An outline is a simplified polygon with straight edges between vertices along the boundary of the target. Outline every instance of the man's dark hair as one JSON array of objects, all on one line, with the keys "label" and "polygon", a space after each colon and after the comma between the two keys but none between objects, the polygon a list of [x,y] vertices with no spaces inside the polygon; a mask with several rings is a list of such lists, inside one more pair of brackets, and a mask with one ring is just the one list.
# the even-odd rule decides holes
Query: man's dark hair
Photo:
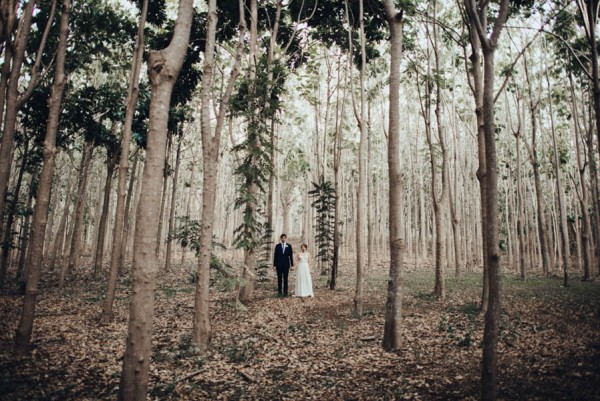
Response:
[{"label": "man's dark hair", "polygon": [[280,239],[283,239],[285,236],[287,239],[287,235],[284,233],[280,235]]}]

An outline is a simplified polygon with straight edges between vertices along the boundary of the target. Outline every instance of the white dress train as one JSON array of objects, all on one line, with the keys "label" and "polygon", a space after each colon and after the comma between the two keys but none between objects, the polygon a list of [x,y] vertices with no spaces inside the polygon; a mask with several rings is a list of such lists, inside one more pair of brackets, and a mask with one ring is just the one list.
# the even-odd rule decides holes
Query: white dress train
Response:
[{"label": "white dress train", "polygon": [[309,255],[304,253],[304,255],[300,254],[296,277],[295,292],[295,296],[300,297],[314,297],[312,286],[312,279],[310,274],[308,261]]}]

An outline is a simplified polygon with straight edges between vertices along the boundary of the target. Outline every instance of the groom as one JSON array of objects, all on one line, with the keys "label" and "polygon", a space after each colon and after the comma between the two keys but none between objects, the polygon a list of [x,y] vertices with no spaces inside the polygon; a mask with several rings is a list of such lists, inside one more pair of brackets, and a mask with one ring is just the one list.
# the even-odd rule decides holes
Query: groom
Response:
[{"label": "groom", "polygon": [[[286,234],[281,234],[280,238],[281,242],[275,246],[273,267],[277,270],[278,286],[278,292],[279,296],[288,296],[288,275],[291,266],[293,270],[293,255],[292,246],[286,242],[287,238]],[[282,289],[282,279],[283,281],[283,292]]]}]

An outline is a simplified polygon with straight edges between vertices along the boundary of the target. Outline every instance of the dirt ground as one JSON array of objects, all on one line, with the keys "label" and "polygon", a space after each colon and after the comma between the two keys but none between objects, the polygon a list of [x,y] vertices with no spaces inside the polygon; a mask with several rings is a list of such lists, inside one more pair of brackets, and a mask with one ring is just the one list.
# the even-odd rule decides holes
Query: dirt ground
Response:
[{"label": "dirt ground", "polygon": [[[339,289],[332,291],[326,288],[326,278],[314,274],[315,299],[277,298],[275,281],[258,285],[254,300],[245,310],[234,305],[232,293],[214,291],[211,306],[214,335],[209,353],[201,357],[188,353],[192,324],[194,284],[189,282],[189,275],[176,267],[168,274],[160,274],[156,298],[150,385],[151,400],[463,400],[478,399],[483,319],[478,310],[481,282],[481,273],[467,273],[459,280],[447,277],[448,296],[443,302],[432,298],[433,274],[430,270],[405,271],[403,348],[392,354],[381,350],[387,265],[380,262],[368,272],[365,283],[365,313],[360,319],[352,316],[354,285],[351,262],[346,261],[340,270]],[[69,289],[62,295],[48,280],[39,299],[33,337],[35,348],[29,356],[16,356],[11,352],[12,338],[18,322],[22,299],[12,287],[0,294],[0,400],[93,400],[116,399],[125,341],[130,280],[122,278],[117,295],[115,322],[107,326],[98,325],[105,285],[80,279],[69,282]],[[600,400],[600,281],[583,283],[573,278],[571,287],[563,288],[560,278],[531,278],[524,282],[508,275],[503,282],[503,311],[499,349],[499,381],[501,398],[507,400]]]}]

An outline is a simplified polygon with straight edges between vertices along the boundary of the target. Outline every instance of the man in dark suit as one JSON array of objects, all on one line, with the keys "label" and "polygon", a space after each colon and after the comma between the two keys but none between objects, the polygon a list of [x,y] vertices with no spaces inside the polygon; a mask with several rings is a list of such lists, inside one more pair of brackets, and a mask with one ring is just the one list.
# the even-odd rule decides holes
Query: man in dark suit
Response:
[{"label": "man in dark suit", "polygon": [[286,234],[281,234],[280,238],[281,242],[275,246],[273,267],[277,270],[278,284],[278,292],[280,296],[288,296],[288,278],[290,267],[293,271],[293,253],[292,246],[286,242],[287,238]]}]

